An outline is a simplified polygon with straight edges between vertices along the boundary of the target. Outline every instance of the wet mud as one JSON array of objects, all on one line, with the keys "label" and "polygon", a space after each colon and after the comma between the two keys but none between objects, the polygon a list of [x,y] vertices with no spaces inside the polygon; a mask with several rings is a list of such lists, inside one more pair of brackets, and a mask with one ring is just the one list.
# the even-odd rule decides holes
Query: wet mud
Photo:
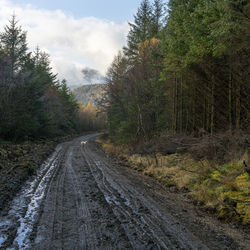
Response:
[{"label": "wet mud", "polygon": [[249,238],[238,230],[222,225],[198,211],[183,195],[174,194],[150,178],[141,175],[123,166],[103,153],[94,141],[97,134],[90,134],[59,145],[55,151],[41,167],[34,178],[25,184],[22,190],[13,201],[7,216],[0,218],[0,249],[247,249]]}]

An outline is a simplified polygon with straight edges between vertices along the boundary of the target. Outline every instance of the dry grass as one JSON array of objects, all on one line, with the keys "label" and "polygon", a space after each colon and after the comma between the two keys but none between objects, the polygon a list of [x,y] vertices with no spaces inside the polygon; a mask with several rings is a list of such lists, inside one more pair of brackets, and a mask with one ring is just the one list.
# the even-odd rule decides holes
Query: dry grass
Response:
[{"label": "dry grass", "polygon": [[[237,220],[244,224],[250,224],[250,198],[249,194],[250,188],[250,178],[248,174],[244,172],[242,164],[242,158],[222,165],[217,164],[211,161],[194,159],[188,154],[177,154],[165,155],[157,154],[143,155],[131,153],[125,146],[115,145],[109,140],[98,139],[102,146],[105,152],[119,158],[126,159],[131,167],[157,179],[167,186],[175,185],[179,189],[183,188],[188,189],[192,197],[200,204],[204,204],[204,207],[211,211],[215,211],[219,219],[228,220]],[[247,153],[242,157],[247,160]]]}]

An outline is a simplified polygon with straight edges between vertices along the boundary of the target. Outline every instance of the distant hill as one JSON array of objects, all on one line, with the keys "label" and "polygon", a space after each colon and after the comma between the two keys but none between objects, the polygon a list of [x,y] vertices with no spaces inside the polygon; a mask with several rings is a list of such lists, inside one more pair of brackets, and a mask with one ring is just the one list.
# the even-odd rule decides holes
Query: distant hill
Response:
[{"label": "distant hill", "polygon": [[84,85],[73,90],[72,91],[78,101],[80,101],[85,105],[86,105],[90,102],[91,104],[95,106],[99,99],[100,100],[102,96],[102,95],[104,92],[104,88],[105,84],[93,84],[89,85]]}]

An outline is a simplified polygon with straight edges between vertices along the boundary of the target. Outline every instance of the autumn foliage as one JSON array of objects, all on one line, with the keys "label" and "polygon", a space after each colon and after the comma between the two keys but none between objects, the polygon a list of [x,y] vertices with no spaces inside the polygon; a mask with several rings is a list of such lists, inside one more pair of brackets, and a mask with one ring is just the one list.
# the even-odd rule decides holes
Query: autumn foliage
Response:
[{"label": "autumn foliage", "polygon": [[[144,141],[165,133],[174,134],[184,134],[194,136],[214,135],[223,132],[243,131],[248,135],[250,131],[250,104],[249,100],[250,92],[249,76],[250,68],[249,53],[250,29],[249,14],[250,7],[248,1],[212,0],[170,0],[167,6],[161,0],[155,0],[151,6],[149,0],[143,0],[134,18],[134,23],[129,23],[130,27],[126,47],[116,56],[107,73],[108,119],[110,135],[119,142],[135,142]],[[169,12],[163,12],[166,6]]]},{"label": "autumn foliage", "polygon": [[79,109],[78,112],[78,116],[79,126],[80,130],[90,131],[94,131],[99,130],[105,128],[106,124],[106,117],[105,113],[101,112],[100,109],[95,106],[93,106],[90,102],[86,105],[84,105],[80,102],[78,102]]}]

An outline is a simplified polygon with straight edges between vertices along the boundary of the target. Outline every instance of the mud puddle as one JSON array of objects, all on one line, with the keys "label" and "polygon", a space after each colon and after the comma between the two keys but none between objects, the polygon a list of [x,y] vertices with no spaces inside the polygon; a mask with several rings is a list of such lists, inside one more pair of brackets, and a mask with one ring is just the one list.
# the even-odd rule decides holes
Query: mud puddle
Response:
[{"label": "mud puddle", "polygon": [[[182,201],[183,197],[172,194],[149,178],[140,175],[119,165],[100,151],[94,141],[97,134],[91,134],[76,139],[70,142],[60,144],[54,153],[41,168],[34,179],[26,184],[18,196],[13,201],[7,216],[0,218],[0,249],[138,249],[247,249],[250,238],[233,228],[229,233],[223,226],[219,227],[204,215],[197,217],[196,208],[187,201]],[[238,243],[245,240],[243,244]]]}]

